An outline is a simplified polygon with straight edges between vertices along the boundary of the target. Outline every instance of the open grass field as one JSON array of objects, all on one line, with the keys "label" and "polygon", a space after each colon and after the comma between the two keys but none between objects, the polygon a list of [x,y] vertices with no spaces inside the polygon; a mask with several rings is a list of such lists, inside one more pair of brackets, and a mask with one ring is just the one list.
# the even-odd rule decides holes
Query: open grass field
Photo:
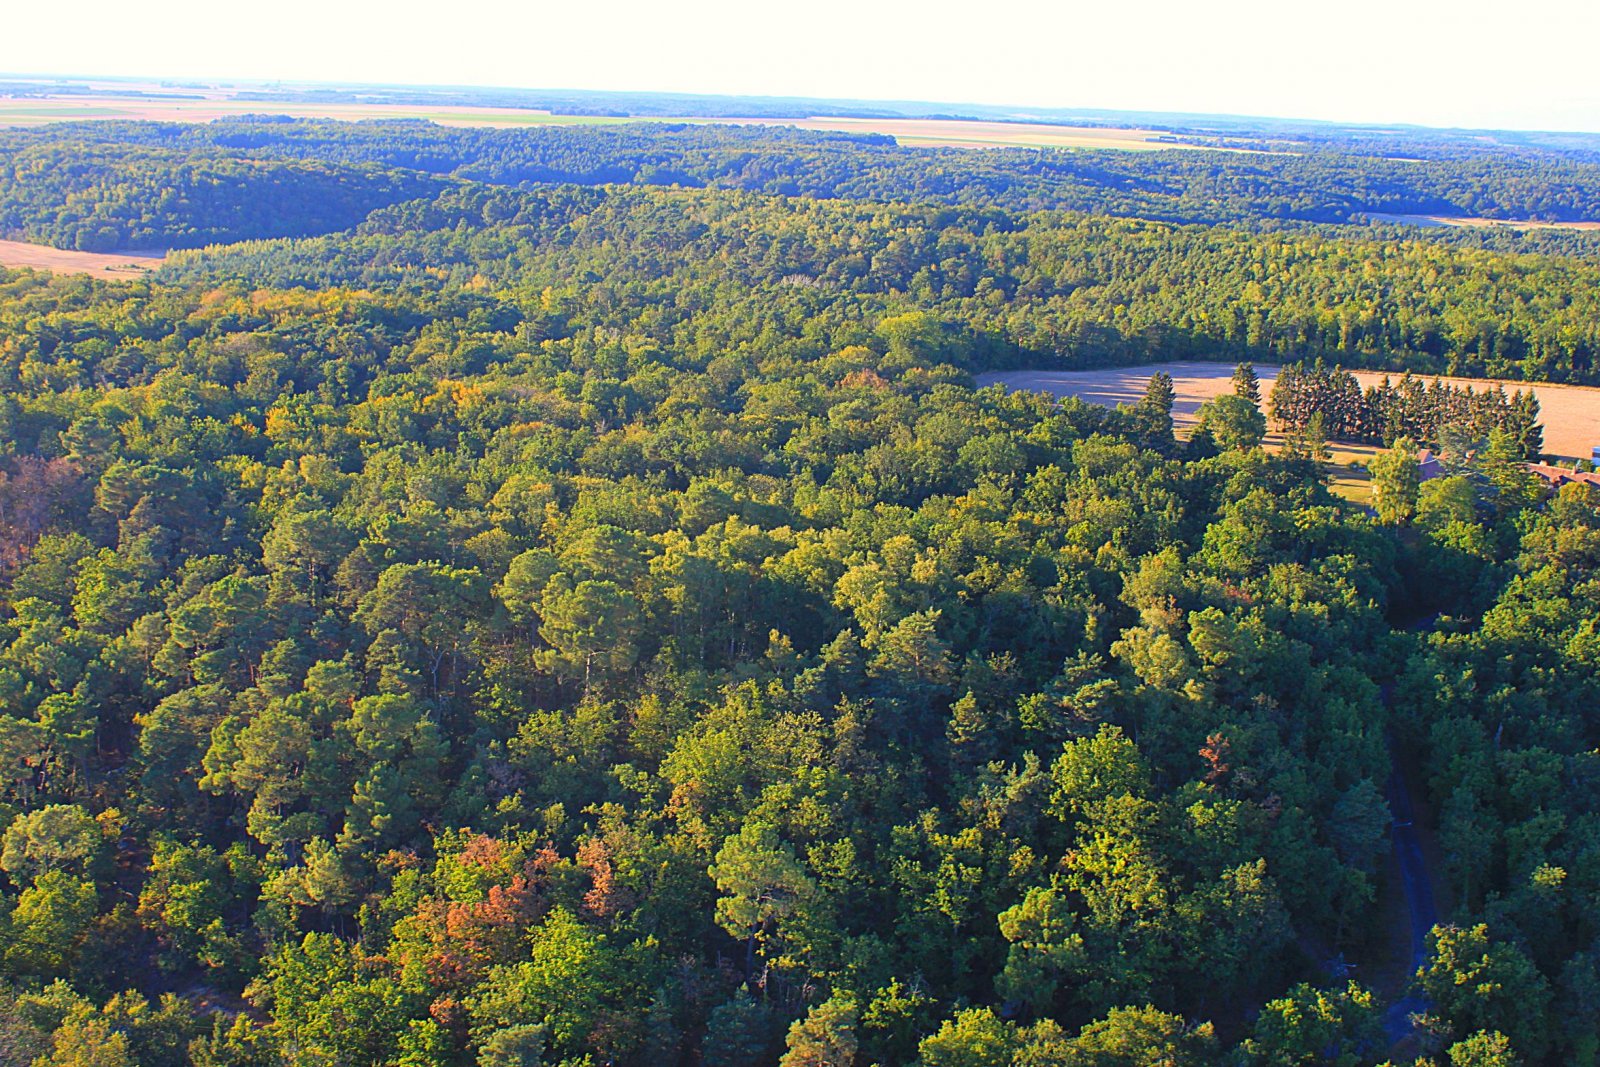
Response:
[{"label": "open grass field", "polygon": [[[1194,426],[1199,405],[1231,389],[1232,365],[1219,363],[1177,362],[1085,371],[1021,371],[979,375],[979,385],[999,383],[1010,389],[1032,389],[1111,406],[1137,401],[1144,393],[1151,375],[1159,371],[1172,375],[1175,390],[1174,421],[1181,430]],[[1508,389],[1531,388],[1539,398],[1545,431],[1545,448],[1549,454],[1572,459],[1588,459],[1592,448],[1600,445],[1600,388],[1535,383],[1501,382]],[[1334,443],[1331,471],[1336,487],[1349,498],[1365,504],[1370,497],[1365,467],[1377,450],[1373,446],[1353,443]],[[1256,368],[1265,400],[1279,368],[1257,363]],[[1354,371],[1363,387],[1377,383],[1386,375],[1382,372]],[[1448,378],[1442,380],[1485,388],[1497,384],[1493,380]],[[1281,435],[1270,434],[1266,444],[1270,449],[1281,445]]]},{"label": "open grass field", "polygon": [[51,122],[108,119],[186,122],[207,122],[233,115],[267,113],[317,119],[422,119],[449,126],[508,128],[532,126],[611,125],[633,122],[696,123],[789,126],[818,130],[887,134],[905,145],[974,148],[1023,147],[1100,148],[1148,151],[1197,147],[1158,139],[1170,135],[1164,130],[1103,128],[937,119],[878,119],[819,117],[802,119],[724,118],[673,118],[557,115],[535,110],[483,107],[443,108],[385,104],[310,104],[241,100],[222,93],[190,93],[166,99],[111,94],[0,98],[0,126],[26,126]]},{"label": "open grass field", "polygon": [[157,251],[125,252],[105,254],[62,250],[47,246],[13,241],[0,241],[0,266],[15,268],[32,268],[60,274],[89,274],[104,278],[121,278],[138,277],[160,267],[165,253]]}]

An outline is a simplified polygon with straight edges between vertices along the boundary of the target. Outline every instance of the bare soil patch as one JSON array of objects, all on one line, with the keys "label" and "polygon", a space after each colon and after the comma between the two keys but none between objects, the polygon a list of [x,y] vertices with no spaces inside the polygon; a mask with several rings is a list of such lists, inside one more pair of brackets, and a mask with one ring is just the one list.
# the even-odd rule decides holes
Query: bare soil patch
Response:
[{"label": "bare soil patch", "polygon": [[15,241],[0,241],[0,266],[14,268],[32,268],[59,274],[88,274],[104,278],[125,278],[142,276],[161,266],[165,253],[161,251],[137,251],[109,253],[105,254],[63,250],[47,246]]}]

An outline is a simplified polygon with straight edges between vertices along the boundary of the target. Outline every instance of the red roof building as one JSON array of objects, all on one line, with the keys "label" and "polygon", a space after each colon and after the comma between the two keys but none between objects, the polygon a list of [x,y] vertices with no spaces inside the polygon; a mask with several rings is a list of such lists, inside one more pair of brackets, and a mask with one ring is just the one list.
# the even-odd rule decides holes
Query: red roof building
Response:
[{"label": "red roof building", "polygon": [[1600,488],[1600,473],[1582,472],[1573,469],[1542,463],[1528,463],[1527,469],[1554,487],[1558,488],[1563,485],[1571,483],[1580,483],[1589,484]]},{"label": "red roof building", "polygon": [[1419,467],[1419,476],[1421,481],[1425,481],[1443,476],[1447,473],[1441,460],[1429,449],[1424,448],[1417,453],[1417,460]]}]

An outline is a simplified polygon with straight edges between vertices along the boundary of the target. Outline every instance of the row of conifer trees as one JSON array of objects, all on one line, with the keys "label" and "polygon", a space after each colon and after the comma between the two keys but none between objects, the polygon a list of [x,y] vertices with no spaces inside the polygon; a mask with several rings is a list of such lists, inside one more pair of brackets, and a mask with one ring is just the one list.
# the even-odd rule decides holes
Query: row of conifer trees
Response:
[{"label": "row of conifer trees", "polygon": [[1408,373],[1395,382],[1388,377],[1364,390],[1354,374],[1337,365],[1330,367],[1319,360],[1312,363],[1294,363],[1283,366],[1271,392],[1269,411],[1278,428],[1291,433],[1305,429],[1320,413],[1324,432],[1331,438],[1389,445],[1402,437],[1437,446],[1443,433],[1453,430],[1474,438],[1485,438],[1495,429],[1510,432],[1526,459],[1537,459],[1544,449],[1539,401],[1531,388],[1507,393],[1502,385],[1481,389],[1447,383],[1437,378],[1428,383]]}]

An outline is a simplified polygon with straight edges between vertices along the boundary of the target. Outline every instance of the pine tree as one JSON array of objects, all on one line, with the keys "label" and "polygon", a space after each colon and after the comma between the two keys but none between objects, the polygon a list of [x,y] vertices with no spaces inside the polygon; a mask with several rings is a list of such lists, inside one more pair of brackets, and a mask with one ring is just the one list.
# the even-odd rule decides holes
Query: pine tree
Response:
[{"label": "pine tree", "polygon": [[1280,430],[1289,432],[1302,424],[1298,418],[1300,399],[1303,388],[1303,369],[1300,363],[1290,363],[1282,367],[1272,389],[1270,404],[1270,414]]},{"label": "pine tree", "polygon": [[1172,412],[1175,402],[1175,391],[1171,377],[1163,372],[1156,372],[1151,377],[1144,396],[1133,407],[1135,434],[1144,447],[1160,450],[1170,447],[1174,441]]},{"label": "pine tree", "polygon": [[1246,361],[1237,365],[1232,377],[1233,390],[1234,394],[1248,400],[1253,404],[1259,406],[1261,402],[1259,380],[1251,362]]},{"label": "pine tree", "polygon": [[1542,455],[1544,446],[1543,427],[1539,421],[1540,407],[1538,399],[1532,388],[1525,390],[1518,390],[1512,398],[1507,416],[1507,427],[1516,439],[1525,460],[1536,461]]}]

